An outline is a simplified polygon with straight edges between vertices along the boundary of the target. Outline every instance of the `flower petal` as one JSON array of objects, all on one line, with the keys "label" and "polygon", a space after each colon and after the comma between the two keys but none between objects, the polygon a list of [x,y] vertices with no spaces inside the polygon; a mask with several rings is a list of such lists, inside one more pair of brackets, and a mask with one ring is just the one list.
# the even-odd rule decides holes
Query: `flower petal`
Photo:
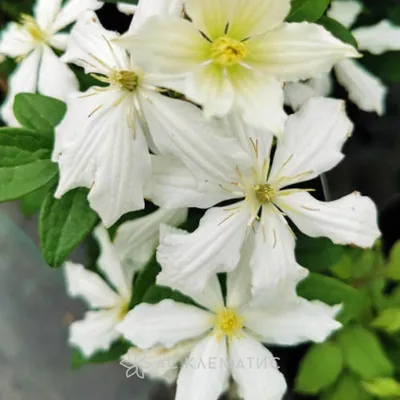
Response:
[{"label": "flower petal", "polygon": [[35,18],[39,25],[43,30],[47,31],[51,29],[55,19],[57,15],[60,11],[62,3],[62,0],[37,0],[36,4],[34,7],[34,14]]},{"label": "flower petal", "polygon": [[371,247],[380,235],[379,229],[377,223],[377,210],[375,205],[370,198],[361,196],[357,191],[338,200],[330,202],[320,202],[307,193],[295,193],[279,199],[278,205],[298,227],[304,233],[312,237],[317,237],[324,236],[330,238],[335,244],[352,244],[363,248],[367,248]]},{"label": "flower petal", "polygon": [[50,38],[49,42],[50,46],[59,50],[66,51],[68,46],[70,35],[69,33],[57,33]]},{"label": "flower petal", "polygon": [[122,13],[126,14],[127,15],[133,15],[135,12],[137,8],[137,5],[133,4],[119,3],[116,4],[118,10]]},{"label": "flower petal", "polygon": [[278,145],[269,178],[270,182],[277,186],[282,187],[296,183],[310,180],[331,169],[339,163],[344,157],[341,151],[343,145],[352,132],[353,125],[346,114],[344,101],[322,98],[312,99],[303,106],[300,111],[288,118],[285,128],[285,132]]},{"label": "flower petal", "polygon": [[329,72],[333,65],[342,60],[349,57],[358,57],[358,51],[352,46],[344,43],[337,39],[320,25],[304,22],[302,23],[285,23],[280,27],[262,36],[251,38],[248,42],[249,55],[246,57],[246,61],[249,65],[262,70],[267,74],[283,81],[295,81],[304,80],[316,76],[320,74]]},{"label": "flower petal", "polygon": [[72,297],[81,297],[88,302],[89,306],[93,308],[112,308],[119,304],[121,300],[119,296],[101,279],[99,275],[91,271],[85,269],[82,265],[69,262],[65,263],[65,275],[67,290],[68,294]]},{"label": "flower petal", "polygon": [[263,342],[276,345],[293,346],[308,341],[321,342],[325,341],[329,335],[343,326],[334,319],[340,309],[340,306],[330,306],[318,301],[309,301],[299,297],[293,298],[288,302],[286,297],[281,297],[282,304],[284,305],[277,309],[273,307],[265,308],[248,308],[242,315],[245,321],[245,325],[246,329],[260,336]]},{"label": "flower petal", "polygon": [[337,0],[331,2],[331,6],[327,13],[328,17],[329,17],[339,22],[347,28],[350,28],[354,23],[362,11],[363,7],[358,1],[350,0],[343,1]]},{"label": "flower petal", "polygon": [[59,59],[50,47],[44,45],[42,58],[39,71],[38,90],[41,94],[58,99],[65,100],[70,93],[79,90],[79,82],[75,75],[64,62]]},{"label": "flower petal", "polygon": [[69,336],[69,344],[80,349],[84,356],[88,358],[98,351],[101,350],[108,350],[113,342],[118,339],[121,335],[115,328],[119,321],[119,310],[111,309],[113,310],[94,311],[90,311],[85,314],[85,318],[81,321],[73,322],[70,327]]},{"label": "flower petal", "polygon": [[203,400],[217,400],[224,391],[228,384],[229,372],[229,367],[226,340],[220,340],[214,335],[205,338],[195,346],[181,370],[178,379],[177,385],[176,400],[186,400],[190,398],[194,398]]},{"label": "flower petal", "polygon": [[118,326],[118,330],[129,340],[141,349],[148,349],[158,345],[168,348],[170,348],[182,341],[195,338],[207,332],[213,325],[214,316],[210,313],[194,306],[176,302],[170,299],[166,299],[157,304],[150,304],[142,303],[129,312],[125,318]]},{"label": "flower petal", "polygon": [[354,30],[352,32],[358,43],[360,50],[367,51],[373,54],[379,55],[388,51],[400,51],[400,27],[393,24],[389,20],[384,20],[373,26],[369,27],[361,27]]},{"label": "flower petal", "polygon": [[237,203],[233,212],[226,208],[213,208],[207,211],[196,231],[190,234],[186,232],[166,227],[161,227],[160,244],[157,254],[157,258],[162,267],[162,271],[158,276],[157,283],[175,288],[188,286],[189,290],[202,291],[212,275],[218,272],[232,271],[238,264],[240,257],[240,249],[244,240],[247,229],[247,225],[250,218],[250,213],[243,203]]},{"label": "flower petal", "polygon": [[0,54],[5,55],[9,57],[14,58],[27,55],[35,48],[35,43],[34,43],[30,34],[18,24],[14,22],[10,22],[12,23],[7,24],[6,28],[2,30],[0,38]]},{"label": "flower petal", "polygon": [[234,338],[230,341],[229,346],[231,373],[238,386],[240,397],[246,400],[260,399],[281,400],[286,391],[287,385],[283,375],[280,371],[275,358],[262,344],[245,334],[238,338]]},{"label": "flower petal", "polygon": [[361,109],[368,112],[374,111],[381,115],[385,114],[386,102],[386,96],[388,92],[388,89],[379,78],[375,76],[363,67],[362,65],[351,60],[345,60],[335,65],[335,71],[338,81],[346,88],[349,93],[349,98]]},{"label": "flower petal", "polygon": [[187,218],[187,209],[168,210],[160,208],[160,209],[146,216],[130,221],[123,223],[118,229],[114,241],[114,245],[119,256],[123,261],[124,265],[132,271],[137,271],[144,267],[151,259],[159,243],[159,231],[161,223],[177,227],[184,223]]}]

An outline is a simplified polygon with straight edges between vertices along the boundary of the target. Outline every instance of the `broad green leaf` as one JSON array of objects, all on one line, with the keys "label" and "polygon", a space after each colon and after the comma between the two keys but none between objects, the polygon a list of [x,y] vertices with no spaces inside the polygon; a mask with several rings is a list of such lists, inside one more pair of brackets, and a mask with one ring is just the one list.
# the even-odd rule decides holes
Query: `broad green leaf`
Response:
[{"label": "broad green leaf", "polygon": [[192,299],[186,296],[180,292],[164,286],[152,285],[147,291],[143,297],[142,302],[151,304],[155,304],[160,302],[166,299],[171,299],[175,301],[192,305],[195,304]]},{"label": "broad green leaf", "polygon": [[59,267],[69,255],[85,238],[92,230],[98,221],[98,216],[90,207],[87,199],[88,189],[77,189],[67,193],[59,200],[55,199],[52,190],[48,195],[42,205],[39,222],[39,231],[41,247],[44,257],[48,264],[53,267]]},{"label": "broad green leaf", "polygon": [[16,95],[14,103],[14,113],[19,123],[26,128],[34,130],[42,134],[47,135],[52,138],[54,137],[54,129],[62,120],[66,112],[66,104],[59,100],[37,94],[27,93],[21,93]]},{"label": "broad green leaf", "polygon": [[358,49],[358,45],[356,40],[350,31],[338,22],[337,21],[325,16],[324,16],[318,20],[317,23],[323,26],[327,30],[334,36],[345,43],[348,43]]},{"label": "broad green leaf", "polygon": [[372,396],[369,395],[363,388],[359,380],[355,377],[349,374],[342,376],[336,385],[325,393],[321,400],[373,400]]},{"label": "broad green leaf", "polygon": [[390,334],[394,334],[400,331],[400,308],[390,308],[383,311],[377,318],[372,321],[371,326],[378,329],[385,331]]},{"label": "broad green leaf", "polygon": [[0,200],[2,202],[16,199],[36,190],[46,184],[56,176],[58,170],[56,164],[52,163],[50,159],[52,143],[49,139],[40,135],[36,132],[30,130],[18,128],[0,128]]},{"label": "broad green leaf", "polygon": [[34,191],[26,195],[20,199],[20,206],[23,213],[26,217],[30,217],[40,210],[42,204],[47,195],[57,182],[56,181],[56,177],[49,182],[45,185]]},{"label": "broad green leaf", "polygon": [[331,0],[291,0],[291,11],[287,19],[288,22],[298,22],[307,21],[312,22],[316,21],[322,17],[329,5]]},{"label": "broad green leaf", "polygon": [[335,343],[329,342],[313,345],[301,362],[299,372],[296,381],[296,391],[305,394],[317,394],[321,392],[321,390],[333,384],[339,377],[343,369],[343,358],[341,350]]},{"label": "broad green leaf", "polygon": [[396,281],[400,281],[400,241],[398,241],[393,247],[391,250],[389,260],[388,268],[386,274],[388,278]]},{"label": "broad green leaf", "polygon": [[400,82],[400,68],[397,67],[400,65],[400,52],[399,51],[395,52],[387,52],[383,54],[379,55],[375,55],[364,53],[363,56],[359,61],[371,72],[375,75],[382,79],[386,83],[396,83]]},{"label": "broad green leaf", "polygon": [[368,302],[364,294],[356,289],[336,279],[315,273],[311,273],[306,279],[299,284],[297,290],[299,295],[309,300],[320,300],[330,305],[343,304],[342,309],[337,319],[343,323],[345,323],[358,316]]},{"label": "broad green leaf", "polygon": [[371,331],[361,326],[351,326],[345,328],[337,334],[336,339],[342,350],[344,355],[344,361],[350,370],[365,380],[370,380],[381,377],[385,377],[393,375],[394,371],[394,367],[385,352],[377,336]]},{"label": "broad green leaf", "polygon": [[364,389],[369,393],[377,397],[382,398],[388,398],[392,399],[394,397],[400,397],[400,383],[392,378],[379,378],[369,382],[364,382],[363,385]]}]

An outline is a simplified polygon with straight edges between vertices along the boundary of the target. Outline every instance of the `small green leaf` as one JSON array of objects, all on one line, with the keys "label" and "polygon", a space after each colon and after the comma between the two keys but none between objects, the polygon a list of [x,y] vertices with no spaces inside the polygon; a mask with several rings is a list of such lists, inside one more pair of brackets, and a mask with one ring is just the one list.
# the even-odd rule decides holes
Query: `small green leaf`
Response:
[{"label": "small green leaf", "polygon": [[143,297],[142,302],[151,304],[155,304],[160,302],[166,299],[171,299],[177,302],[194,305],[195,304],[192,299],[186,296],[180,292],[164,286],[153,285],[148,289],[146,293]]},{"label": "small green leaf", "polygon": [[385,377],[393,375],[394,371],[394,367],[386,354],[380,342],[374,333],[361,326],[350,326],[339,332],[336,337],[337,342],[342,349],[344,356],[344,361],[349,369],[365,380],[369,380],[381,377]]},{"label": "small green leaf", "polygon": [[375,328],[380,329],[390,334],[394,334],[400,331],[400,308],[390,308],[383,311],[377,318],[372,321],[371,326]]},{"label": "small green leaf", "polygon": [[36,190],[46,184],[57,175],[57,166],[50,159],[52,143],[49,139],[40,135],[36,132],[25,129],[17,128],[0,128],[0,201],[7,201],[16,199]]},{"label": "small green leaf", "polygon": [[291,0],[291,11],[289,15],[286,20],[289,22],[300,22],[305,21],[312,22],[316,21],[322,17],[329,5],[331,0]]},{"label": "small green leaf", "polygon": [[30,217],[40,210],[42,204],[47,195],[50,191],[56,184],[56,177],[49,182],[45,185],[34,191],[26,195],[20,199],[20,206],[23,213],[26,217]]},{"label": "small green leaf", "polygon": [[343,368],[343,358],[341,350],[337,345],[331,342],[327,342],[325,343],[313,345],[304,358],[301,363],[298,375],[296,379],[296,391],[303,394],[318,394],[323,389],[334,383],[339,377]]},{"label": "small green leaf", "polygon": [[77,189],[67,193],[59,200],[55,199],[52,190],[48,195],[42,205],[39,222],[39,231],[41,247],[44,257],[48,264],[53,267],[60,267],[70,253],[77,247],[92,230],[98,221],[98,216],[90,207],[87,199],[88,189]]},{"label": "small green leaf", "polygon": [[345,27],[335,20],[325,16],[323,16],[316,22],[323,26],[327,30],[334,36],[343,42],[351,45],[358,49],[358,45],[356,40],[350,31]]},{"label": "small green leaf", "polygon": [[46,135],[52,138],[54,137],[54,128],[62,121],[67,109],[66,104],[59,100],[37,94],[27,93],[21,93],[16,95],[14,103],[14,112],[17,119],[20,124],[25,127]]},{"label": "small green leaf", "polygon": [[391,250],[390,255],[388,268],[386,274],[388,278],[396,281],[400,281],[400,241],[398,241],[393,247]]},{"label": "small green leaf", "polygon": [[369,382],[364,382],[363,385],[364,389],[369,393],[377,397],[382,398],[388,398],[392,399],[394,397],[400,397],[400,383],[395,380],[391,378],[379,378]]},{"label": "small green leaf", "polygon": [[329,390],[322,396],[322,400],[373,400],[372,396],[369,395],[363,388],[361,384],[357,378],[351,375],[344,375],[333,388]]}]

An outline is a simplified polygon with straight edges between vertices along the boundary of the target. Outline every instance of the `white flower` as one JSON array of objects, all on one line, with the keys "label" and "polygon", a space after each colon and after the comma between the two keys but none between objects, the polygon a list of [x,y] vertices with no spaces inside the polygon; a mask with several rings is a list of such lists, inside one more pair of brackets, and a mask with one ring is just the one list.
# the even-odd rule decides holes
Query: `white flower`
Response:
[{"label": "white flower", "polygon": [[94,10],[98,9],[104,4],[99,1],[93,0],[69,0],[62,8],[62,0],[38,0],[35,8],[34,17],[27,15],[22,15],[20,23],[11,22],[3,32],[0,41],[0,55],[5,55],[17,59],[20,64],[10,79],[8,96],[1,110],[1,117],[10,125],[18,125],[13,112],[14,96],[21,92],[38,92],[48,96],[64,100],[69,93],[78,88],[78,82],[74,74],[58,57],[54,52],[52,48],[59,50],[65,50],[69,35],[65,33],[60,33],[64,28],[74,22],[82,12],[89,9]]},{"label": "white flower", "polygon": [[98,267],[112,286],[111,288],[99,275],[86,269],[81,265],[68,262],[65,266],[65,272],[67,291],[71,297],[82,297],[88,304],[92,310],[87,312],[84,319],[70,324],[69,343],[81,350],[85,357],[89,357],[99,350],[108,350],[112,343],[120,337],[120,333],[116,330],[116,326],[120,323],[128,311],[132,293],[132,284],[133,274],[122,266],[119,256],[109,239],[108,234],[104,228],[99,227],[94,231],[101,248],[101,253],[98,263]]},{"label": "white flower", "polygon": [[[153,305],[141,304],[130,311],[118,328],[125,337],[141,349],[142,354],[153,353],[155,349],[165,348],[167,352],[176,350],[176,347],[189,342],[193,347],[193,341],[197,341],[186,360],[178,359],[177,364],[181,363],[177,384],[176,400],[217,400],[226,389],[230,375],[238,386],[240,397],[246,400],[257,400],[262,399],[281,400],[286,390],[285,378],[278,368],[276,359],[262,344],[290,346],[309,341],[322,342],[335,330],[340,328],[341,324],[334,319],[340,307],[330,307],[318,301],[311,302],[298,297],[291,290],[282,292],[273,302],[256,307],[251,304],[249,259],[250,255],[245,246],[241,264],[234,273],[228,274],[226,303],[217,279],[215,275],[201,294],[194,295],[193,300],[202,307],[180,303],[167,299]],[[193,291],[187,290],[186,295],[193,296]]]},{"label": "white flower", "polygon": [[[388,90],[379,78],[375,76],[359,63],[351,60],[344,60],[335,65],[334,70],[339,83],[347,89],[350,99],[362,110],[369,112],[375,111],[378,115],[383,115],[385,111],[385,103]],[[384,20],[373,26],[356,28],[352,32],[358,43],[360,51],[366,51],[377,55],[387,51],[395,51],[400,50],[400,27],[395,26],[389,20]],[[332,86],[330,76],[326,75],[303,83],[295,83],[287,85],[285,90],[286,102],[296,110],[305,101],[312,97],[330,95]],[[351,27],[362,10],[362,6],[358,1],[350,0],[348,1],[332,1],[328,15],[341,23],[347,28]]]},{"label": "white flower", "polygon": [[251,227],[256,233],[255,245],[250,263],[253,273],[253,289],[255,294],[271,297],[276,293],[271,289],[288,280],[296,282],[304,276],[305,271],[296,264],[294,253],[295,237],[284,217],[288,216],[303,233],[313,237],[325,236],[339,244],[351,244],[362,247],[370,247],[379,236],[376,207],[370,199],[354,193],[333,202],[321,202],[312,197],[306,189],[297,189],[292,186],[313,179],[337,165],[344,158],[340,149],[352,131],[352,124],[346,116],[344,102],[328,99],[312,99],[298,113],[288,117],[284,136],[278,143],[272,163],[271,158],[272,136],[265,132],[243,125],[239,119],[232,118],[228,120],[227,132],[239,138],[247,152],[247,163],[232,159],[220,157],[219,162],[225,166],[223,175],[216,169],[201,181],[195,180],[180,161],[155,156],[153,164],[154,170],[152,186],[149,190],[149,197],[157,204],[167,207],[189,207],[207,208],[226,200],[240,200],[233,204],[211,208],[204,215],[197,230],[190,234],[163,226],[157,256],[163,270],[158,277],[158,284],[179,288],[182,284],[201,290],[214,273],[234,270],[238,262],[241,246]]},{"label": "white flower", "polygon": [[318,73],[329,71],[334,63],[348,57],[357,57],[358,53],[353,47],[343,43],[335,38],[320,25],[305,23],[283,23],[290,10],[290,0],[184,0],[185,11],[192,22],[174,17],[153,18],[148,20],[137,33],[137,36],[127,35],[120,39],[121,44],[127,47],[143,66],[157,72],[183,74],[185,79],[183,90],[187,97],[204,106],[205,114],[209,116],[223,116],[234,110],[240,111],[248,123],[269,128],[279,134],[286,116],[283,110],[283,94],[282,81],[296,81],[314,76]]}]

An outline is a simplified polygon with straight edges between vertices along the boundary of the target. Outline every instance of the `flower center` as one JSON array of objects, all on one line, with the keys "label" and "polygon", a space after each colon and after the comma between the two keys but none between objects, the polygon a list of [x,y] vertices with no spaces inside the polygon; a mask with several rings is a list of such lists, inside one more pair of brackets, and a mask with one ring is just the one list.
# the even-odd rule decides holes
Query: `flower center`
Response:
[{"label": "flower center", "polygon": [[270,185],[266,183],[267,184],[263,184],[254,186],[254,189],[255,195],[257,199],[261,204],[265,204],[270,203],[274,201],[277,195],[277,193],[275,189]]},{"label": "flower center", "polygon": [[113,75],[110,80],[114,83],[118,85],[123,89],[131,92],[137,89],[137,88],[139,84],[139,78],[138,76],[135,72],[131,71],[123,70],[121,71],[114,71]]},{"label": "flower center", "polygon": [[119,313],[118,317],[120,321],[124,320],[124,319],[127,314],[129,310],[129,307],[130,303],[128,300],[127,302],[123,302],[120,307]]},{"label": "flower center", "polygon": [[21,18],[21,24],[24,29],[30,34],[34,41],[39,42],[45,42],[47,39],[46,33],[42,31],[37,22],[33,17],[29,15],[23,14]]},{"label": "flower center", "polygon": [[217,336],[220,338],[227,336],[230,338],[234,336],[239,336],[240,332],[243,327],[243,320],[233,309],[225,308],[217,314],[215,326],[216,326]]},{"label": "flower center", "polygon": [[248,51],[247,47],[247,43],[242,42],[231,38],[227,36],[224,36],[219,38],[212,43],[211,50],[211,55],[215,62],[221,65],[221,66],[230,67],[240,63],[243,58],[247,55]]}]

